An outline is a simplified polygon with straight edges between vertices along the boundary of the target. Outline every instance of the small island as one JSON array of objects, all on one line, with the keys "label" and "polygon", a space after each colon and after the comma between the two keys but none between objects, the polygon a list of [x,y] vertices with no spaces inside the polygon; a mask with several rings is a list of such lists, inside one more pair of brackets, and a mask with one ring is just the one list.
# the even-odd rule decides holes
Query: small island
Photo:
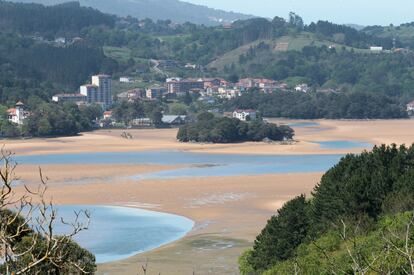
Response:
[{"label": "small island", "polygon": [[197,116],[196,122],[191,123],[181,126],[177,135],[177,139],[181,142],[197,142],[220,143],[231,143],[246,142],[250,141],[254,142],[258,142],[266,140],[273,141],[281,141],[292,140],[294,136],[294,130],[288,126],[284,125],[278,125],[266,122],[259,118],[250,119],[248,118],[244,121],[237,118],[223,117],[215,117],[213,114],[205,112]]}]

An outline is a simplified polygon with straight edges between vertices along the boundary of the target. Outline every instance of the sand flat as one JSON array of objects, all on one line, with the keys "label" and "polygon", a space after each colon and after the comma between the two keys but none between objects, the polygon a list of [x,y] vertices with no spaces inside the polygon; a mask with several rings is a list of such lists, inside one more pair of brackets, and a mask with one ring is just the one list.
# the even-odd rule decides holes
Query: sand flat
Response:
[{"label": "sand flat", "polygon": [[[97,274],[136,274],[140,271],[140,264],[149,261],[149,274],[193,274],[237,274],[237,259],[241,252],[250,246],[270,216],[288,200],[300,194],[309,194],[320,179],[322,173],[305,173],[249,176],[141,180],[136,182],[125,176],[140,174],[177,168],[177,166],[145,165],[131,165],[125,164],[103,165],[42,165],[43,173],[50,178],[49,194],[57,204],[82,204],[117,205],[149,209],[186,216],[194,220],[196,225],[193,231],[184,239],[147,253],[141,254],[122,261],[100,265]],[[101,130],[73,137],[25,140],[4,140],[6,148],[22,155],[100,152],[120,152],[154,150],[179,150],[193,152],[232,154],[331,154],[360,153],[362,148],[344,149],[323,149],[314,142],[321,141],[350,140],[378,144],[386,143],[409,144],[414,143],[414,120],[370,120],[364,121],[342,120],[317,120],[318,126],[296,128],[296,142],[288,145],[261,143],[219,144],[185,144],[177,142],[175,138],[177,129],[126,130],[134,137],[128,140],[121,137],[123,130]],[[31,165],[23,165],[16,171],[21,178],[35,183],[38,176],[38,167]],[[299,122],[292,120],[271,120],[282,123]],[[118,180],[108,182],[107,178],[116,175]],[[83,179],[91,179],[86,182],[75,182]],[[65,184],[72,179],[75,183]]]},{"label": "sand flat", "polygon": [[[236,144],[207,144],[181,143],[176,140],[177,129],[153,129],[131,130],[100,130],[71,137],[44,139],[18,140],[3,140],[5,148],[21,155],[29,155],[59,153],[109,152],[119,152],[153,150],[179,150],[195,152],[218,153],[259,154],[331,154],[335,153],[340,154],[352,152],[357,154],[361,149],[323,149],[317,144],[311,142],[316,141],[345,140],[368,142],[375,144],[389,144],[393,143],[402,144],[410,144],[414,142],[414,132],[409,130],[414,127],[414,120],[365,120],[361,121],[349,120],[314,120],[321,126],[296,128],[296,137],[297,142],[290,145],[271,144],[259,142],[257,143],[251,142]],[[296,121],[294,120],[269,119],[270,121],[287,123]],[[121,134],[126,131],[132,135],[133,139],[122,138]]]}]

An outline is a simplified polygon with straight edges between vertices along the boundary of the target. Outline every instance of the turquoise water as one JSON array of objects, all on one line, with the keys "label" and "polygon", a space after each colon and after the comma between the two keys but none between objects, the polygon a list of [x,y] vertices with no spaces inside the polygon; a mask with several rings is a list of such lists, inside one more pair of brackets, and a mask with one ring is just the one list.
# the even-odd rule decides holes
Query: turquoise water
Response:
[{"label": "turquoise water", "polygon": [[322,147],[320,148],[329,149],[345,149],[362,148],[369,149],[373,147],[373,144],[367,142],[353,141],[339,140],[335,140],[337,141],[327,141],[315,142],[315,143],[320,145]]},{"label": "turquoise water", "polygon": [[19,163],[40,165],[50,164],[138,164],[173,165],[184,165],[190,167],[136,176],[135,179],[152,178],[202,177],[215,176],[226,176],[257,175],[281,173],[322,172],[327,170],[337,163],[340,159],[342,155],[253,155],[219,154],[191,153],[178,151],[151,151],[149,152],[98,153],[76,154],[65,154],[29,156],[21,156],[16,158]]},{"label": "turquoise water", "polygon": [[293,128],[300,128],[311,127],[315,127],[320,126],[320,124],[316,122],[297,122],[293,123],[288,123],[287,125]]},{"label": "turquoise water", "polygon": [[[96,257],[98,263],[102,263],[114,261],[122,259],[153,249],[184,237],[194,227],[194,222],[184,217],[168,214],[132,208],[103,206],[85,206],[76,205],[72,206],[57,206],[58,212],[58,216],[63,218],[69,222],[74,220],[74,211],[87,210],[91,211],[91,222],[89,230],[81,232],[75,239],[80,245],[93,253]],[[68,227],[58,222],[56,224],[56,234],[68,233]]]}]

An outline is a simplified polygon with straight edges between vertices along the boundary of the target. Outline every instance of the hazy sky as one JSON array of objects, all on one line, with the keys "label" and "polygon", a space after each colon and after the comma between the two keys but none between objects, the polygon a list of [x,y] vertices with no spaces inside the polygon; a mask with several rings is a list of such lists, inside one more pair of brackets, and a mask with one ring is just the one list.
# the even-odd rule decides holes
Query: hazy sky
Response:
[{"label": "hazy sky", "polygon": [[283,0],[187,0],[183,0],[185,1],[204,5],[215,8],[234,11],[268,17],[280,16],[286,18],[289,12],[293,11],[302,16],[307,23],[321,19],[332,21],[338,23],[352,23],[366,25],[384,25],[405,23],[414,21],[414,0]]}]

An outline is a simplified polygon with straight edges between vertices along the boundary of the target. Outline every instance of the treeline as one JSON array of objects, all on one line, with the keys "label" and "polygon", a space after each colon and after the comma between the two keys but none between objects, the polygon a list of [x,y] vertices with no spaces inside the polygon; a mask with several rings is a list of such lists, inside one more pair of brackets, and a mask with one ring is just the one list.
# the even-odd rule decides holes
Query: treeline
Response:
[{"label": "treeline", "polygon": [[379,94],[369,93],[320,93],[313,92],[309,93],[297,92],[287,92],[277,91],[271,94],[262,94],[258,91],[254,90],[225,103],[225,108],[228,110],[250,108],[259,110],[264,117],[279,117],[309,119],[318,119],[322,118],[333,119],[365,119],[396,118],[406,118],[407,114],[404,107],[393,98]]},{"label": "treeline", "polygon": [[126,125],[130,125],[134,119],[145,118],[149,118],[156,127],[162,124],[163,110],[164,112],[163,106],[159,102],[149,101],[136,101],[132,102],[122,101],[113,107],[113,116],[116,121],[124,123]]},{"label": "treeline", "polygon": [[296,270],[296,274],[330,274],[334,271],[346,274],[350,273],[355,274],[358,269],[377,274],[387,274],[391,273],[404,274],[404,270],[411,270],[412,260],[401,251],[411,253],[414,246],[412,222],[413,216],[412,210],[414,206],[414,188],[412,181],[414,174],[414,147],[396,146],[387,146],[375,147],[372,152],[364,152],[359,155],[348,155],[322,177],[321,181],[315,188],[310,199],[300,196],[288,202],[271,218],[254,243],[253,249],[246,252],[240,260],[241,274],[290,274]]},{"label": "treeline", "polygon": [[26,118],[23,125],[16,125],[8,121],[6,113],[4,109],[0,123],[0,133],[1,137],[13,138],[18,137],[44,137],[67,136],[76,135],[83,131],[89,131],[93,129],[93,121],[102,116],[102,108],[96,105],[88,106],[78,106],[74,104],[66,104],[62,105],[46,103],[39,103],[38,105],[30,109],[29,108],[30,116]]},{"label": "treeline", "polygon": [[65,37],[73,37],[78,35],[83,28],[96,25],[104,25],[112,28],[115,24],[115,17],[110,15],[104,14],[96,10],[90,8],[80,7],[79,2],[72,2],[51,6],[45,6],[38,4],[31,4],[15,3],[4,1],[0,1],[0,30],[4,32],[27,34],[35,34],[54,39],[58,35]]},{"label": "treeline", "polygon": [[391,49],[393,46],[393,40],[390,38],[379,37],[368,34],[364,32],[359,31],[351,27],[344,25],[335,24],[327,21],[319,21],[315,23],[313,22],[309,25],[305,27],[305,31],[321,35],[326,38],[337,43],[357,48],[368,48],[375,45],[377,46],[381,46],[387,49]]},{"label": "treeline", "polygon": [[221,143],[230,143],[250,141],[262,141],[266,139],[274,141],[280,141],[293,139],[294,131],[290,127],[282,125],[278,126],[274,124],[264,122],[259,120],[255,120],[248,122],[244,122],[237,119],[224,117],[220,118],[214,117],[214,115],[210,113],[203,113],[198,116],[198,122],[187,124],[179,128],[177,139],[182,142],[198,142]]}]

